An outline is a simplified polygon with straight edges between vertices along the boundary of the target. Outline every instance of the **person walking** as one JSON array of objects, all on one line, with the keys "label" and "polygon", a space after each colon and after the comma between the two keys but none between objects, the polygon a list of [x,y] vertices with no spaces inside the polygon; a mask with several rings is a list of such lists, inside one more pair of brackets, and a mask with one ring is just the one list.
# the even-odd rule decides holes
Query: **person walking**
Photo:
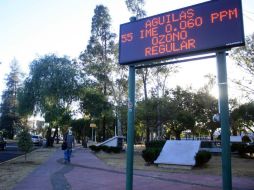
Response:
[{"label": "person walking", "polygon": [[67,133],[64,138],[64,142],[66,142],[67,146],[67,147],[64,151],[64,163],[70,163],[71,160],[72,148],[75,147],[75,140],[71,130],[69,129]]}]

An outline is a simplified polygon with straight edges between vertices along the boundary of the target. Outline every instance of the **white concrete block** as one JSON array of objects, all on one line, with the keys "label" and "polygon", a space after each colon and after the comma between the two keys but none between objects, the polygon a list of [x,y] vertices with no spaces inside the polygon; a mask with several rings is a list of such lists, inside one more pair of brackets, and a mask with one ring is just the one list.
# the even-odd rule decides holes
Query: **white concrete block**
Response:
[{"label": "white concrete block", "polygon": [[242,142],[242,137],[240,136],[230,136],[230,142]]},{"label": "white concrete block", "polygon": [[195,164],[195,156],[197,152],[198,152],[200,147],[201,141],[183,140],[167,140],[160,154],[157,159],[154,163],[159,164],[166,164],[181,165],[185,165],[194,166]]}]

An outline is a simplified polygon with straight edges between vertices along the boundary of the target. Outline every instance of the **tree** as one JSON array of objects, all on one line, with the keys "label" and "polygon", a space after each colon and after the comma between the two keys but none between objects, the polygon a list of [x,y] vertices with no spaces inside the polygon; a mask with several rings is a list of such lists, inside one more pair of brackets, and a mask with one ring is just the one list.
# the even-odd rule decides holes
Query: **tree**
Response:
[{"label": "tree", "polygon": [[175,89],[171,90],[168,96],[168,100],[164,101],[161,113],[162,113],[161,117],[161,121],[167,126],[167,131],[171,131],[171,134],[175,134],[176,139],[180,139],[180,136],[183,131],[190,130],[193,136],[193,137],[199,134],[202,130],[209,131],[212,137],[214,132],[214,131],[220,126],[212,121],[212,117],[217,111],[217,100],[208,93],[208,91],[204,92],[203,91],[193,92],[189,89],[183,89],[178,87]]},{"label": "tree", "polygon": [[156,110],[157,114],[157,121],[156,125],[158,138],[162,138],[161,136],[163,133],[163,128],[161,120],[161,110],[163,99],[163,97],[165,97],[168,90],[166,86],[168,77],[171,75],[169,74],[176,73],[177,71],[177,67],[174,65],[166,65],[164,66],[159,66],[152,68],[151,69],[151,78],[153,86],[152,89],[152,97],[156,97],[157,102],[157,106],[154,111]]},{"label": "tree", "polygon": [[[171,73],[175,71],[175,66],[159,66],[161,67],[156,67],[151,69],[145,68],[137,70],[137,73],[143,85],[143,89],[144,103],[148,107],[144,109],[149,109],[148,100],[149,102],[149,89],[148,87],[151,83],[153,81],[155,86],[152,90],[152,96],[156,96],[159,100],[160,95],[163,96],[166,90],[165,86],[167,78]],[[143,0],[125,0],[126,5],[129,11],[138,19],[144,18],[146,15],[146,13],[144,9],[145,1]],[[144,124],[146,127],[146,141],[149,142],[150,131],[149,122],[149,117],[147,114],[146,118],[146,122]],[[158,133],[161,133],[162,128],[163,127],[158,125],[160,123],[161,123],[159,118],[161,114],[157,113],[158,118],[157,120],[157,127]],[[160,109],[160,105],[158,101],[157,107],[155,110],[159,111]]]},{"label": "tree", "polygon": [[194,128],[195,124],[195,119],[193,109],[192,110],[193,104],[193,93],[189,92],[189,90],[185,90],[178,86],[175,90],[174,88],[169,95],[169,101],[167,105],[166,110],[162,113],[167,115],[169,116],[163,116],[164,119],[165,117],[165,123],[169,130],[174,134],[175,134],[176,139],[181,139],[180,134],[184,131],[188,129],[191,130]]},{"label": "tree", "polygon": [[[80,88],[80,83],[79,72],[76,68],[76,63],[70,60],[66,57],[58,57],[52,54],[53,55],[46,55],[35,60],[31,63],[30,68],[30,72],[29,76],[25,80],[23,88],[19,92],[20,101],[23,101],[20,105],[23,111],[22,115],[27,115],[32,113],[36,113],[40,112],[45,118],[45,122],[50,123],[50,128],[55,127],[56,129],[54,134],[53,139],[58,135],[58,127],[64,116],[70,114],[71,108],[71,104],[76,100],[78,100],[78,95]],[[51,133],[51,129],[49,128],[47,132],[47,145],[52,145],[51,140],[52,142]]]},{"label": "tree", "polygon": [[241,105],[233,110],[230,116],[231,120],[232,128],[233,135],[237,135],[238,132],[241,133],[241,131],[247,132],[248,130],[252,132],[252,133],[254,132],[252,128],[253,127],[254,119],[254,102],[249,102],[251,103],[248,103]]},{"label": "tree", "polygon": [[28,153],[32,150],[33,146],[33,142],[32,141],[31,136],[28,132],[27,130],[23,130],[18,136],[18,143],[17,143],[20,150],[24,152],[25,154],[25,160],[27,160],[27,153]]},{"label": "tree", "polygon": [[209,92],[207,91],[199,90],[194,96],[194,108],[193,106],[194,111],[195,119],[197,123],[197,128],[199,131],[204,130],[206,130],[210,135],[211,140],[213,140],[214,133],[220,126],[220,124],[212,120],[213,116],[218,113],[218,100],[209,94]]},{"label": "tree", "polygon": [[[210,95],[209,92],[212,87],[213,80],[209,80],[208,84],[206,85],[197,92],[193,92],[191,88],[185,89],[180,88],[182,87],[176,87],[175,89],[167,90],[161,98],[155,93],[145,104],[145,101],[141,101],[137,102],[137,115],[136,126],[138,126],[138,131],[139,137],[136,133],[137,138],[142,139],[144,128],[147,121],[148,127],[152,130],[157,129],[157,138],[160,139],[164,138],[168,138],[173,134],[176,138],[180,140],[182,132],[187,131],[191,131],[193,138],[198,135],[203,134],[210,134],[212,140],[213,139],[213,135],[216,129],[220,127],[218,123],[213,122],[212,118],[214,114],[218,113],[218,103],[217,99]],[[148,116],[149,120],[146,120],[146,116]],[[161,126],[161,129],[157,128]]]},{"label": "tree", "polygon": [[[146,15],[146,13],[144,9],[145,1],[143,0],[125,0],[126,5],[129,11],[138,19],[144,18]],[[140,76],[143,86],[143,92],[145,104],[147,104],[148,98],[148,91],[147,87],[148,85],[148,81],[149,75],[150,73],[148,68],[143,68],[145,69],[141,69],[137,70],[137,74]],[[146,128],[146,142],[149,142],[150,138],[150,130],[148,122],[149,119],[147,115],[145,124]]]},{"label": "tree", "polygon": [[122,66],[121,66],[116,63],[113,72],[114,70],[114,74],[112,76],[111,90],[113,98],[112,101],[114,106],[116,118],[117,135],[121,136],[123,133],[123,118],[125,118],[124,115],[122,115],[123,108],[127,101],[128,85],[127,73],[126,72],[126,67]]},{"label": "tree", "polygon": [[[148,109],[148,86],[149,80],[148,80],[150,75],[150,71],[148,68],[145,68],[137,70],[137,73],[141,80],[143,85],[143,93],[145,104],[145,110]],[[146,14],[144,10],[140,9],[139,5],[138,4],[139,1],[126,1],[128,7],[131,11],[135,10],[136,12],[136,18],[143,18]],[[149,119],[147,114],[146,116],[146,120],[145,124],[146,128],[146,142],[149,142],[150,140],[150,134]],[[142,3],[144,1],[140,1],[142,5]],[[127,3],[130,2],[129,4]]]},{"label": "tree", "polygon": [[75,134],[76,140],[77,140],[79,144],[81,140],[85,140],[85,137],[90,135],[89,131],[90,133],[89,124],[89,120],[85,120],[83,117],[82,119],[72,120],[71,122],[72,130]]},{"label": "tree", "polygon": [[95,118],[99,119],[101,116],[103,108],[107,107],[109,106],[107,101],[106,97],[102,94],[97,89],[91,88],[87,88],[83,90],[82,95],[80,98],[81,99],[80,103],[81,109],[85,114],[89,114],[91,118],[95,119]]},{"label": "tree", "polygon": [[35,103],[36,105],[36,101],[33,89],[33,83],[29,81],[32,79],[28,78],[24,81],[22,88],[19,88],[17,98],[19,102],[18,112],[22,118],[24,118],[26,122],[28,117],[28,116],[33,114],[34,108]]},{"label": "tree", "polygon": [[[110,31],[111,27],[111,19],[108,8],[102,5],[97,5],[94,11],[94,15],[92,19],[91,37],[85,51],[81,53],[79,57],[84,67],[84,71],[95,79],[99,88],[101,92],[104,96],[109,96],[111,89],[110,83],[111,85],[110,77],[112,73],[113,62],[115,50],[115,44],[114,40],[117,35]],[[103,114],[102,123],[103,140],[105,140],[106,132],[106,118]],[[107,108],[103,108],[103,110]]]},{"label": "tree", "polygon": [[193,106],[196,123],[196,130],[200,133],[202,132],[210,135],[210,139],[213,140],[214,133],[220,126],[219,122],[214,122],[212,118],[213,118],[213,116],[219,112],[218,107],[218,100],[210,94],[211,91],[216,83],[216,76],[209,74],[204,77],[208,79],[208,81],[204,86],[199,89],[197,93],[194,94],[194,102]]},{"label": "tree", "polygon": [[[146,100],[144,100],[137,102],[136,109],[136,125],[139,126],[138,129],[135,130],[137,138],[139,139],[143,139],[144,134],[146,139],[150,139],[150,136],[147,137],[147,129],[149,129],[149,136],[150,134],[150,129],[152,129],[156,127],[157,121],[158,116],[156,110],[158,103],[156,98],[151,98],[145,101]],[[137,136],[137,133],[139,133],[139,136]]]},{"label": "tree", "polygon": [[[53,143],[56,138],[57,143],[59,143],[59,128],[62,132],[62,134],[66,134],[64,133],[66,132],[68,127],[70,126],[72,114],[69,106],[65,107],[57,106],[58,105],[53,105],[51,108],[50,106],[44,115],[44,117],[46,122],[50,123],[50,127],[47,130],[46,134],[47,144],[45,145],[49,146],[53,146]],[[56,128],[55,129],[54,133],[52,138],[51,136],[51,129],[54,128]]]},{"label": "tree", "polygon": [[[100,91],[95,88],[86,88],[85,90],[84,88],[80,99],[80,106],[81,110],[85,115],[89,115],[90,117],[90,122],[96,123],[97,126],[99,126],[99,134],[102,135],[103,139],[102,140],[107,137],[106,136],[112,135],[112,130],[111,133],[109,128],[107,128],[107,132],[106,134],[106,129],[102,128],[100,130],[100,126],[103,126],[106,122],[109,126],[114,125],[113,118],[112,107],[112,106],[107,100],[106,96],[103,95]],[[114,130],[114,126],[112,127]]]},{"label": "tree", "polygon": [[146,13],[144,9],[145,1],[146,0],[125,0],[126,5],[129,11],[134,14],[137,19],[140,19],[145,17],[146,15]]},{"label": "tree", "polygon": [[[193,100],[193,94],[187,90],[184,90],[179,87],[175,89],[170,91],[171,93],[167,93],[162,97],[153,97],[149,99],[145,102],[144,100],[137,103],[137,117],[136,124],[138,127],[138,134],[143,135],[144,126],[146,125],[146,130],[148,126],[150,130],[157,129],[157,139],[162,139],[166,137],[166,133],[175,135],[178,140],[182,132],[188,129],[191,130],[195,127],[195,121],[194,112],[192,108]],[[161,129],[158,129],[161,125]],[[137,137],[142,139],[142,137]]]},{"label": "tree", "polygon": [[13,59],[10,66],[11,70],[6,79],[6,83],[7,89],[3,92],[2,96],[1,113],[1,129],[5,129],[9,138],[13,139],[14,135],[21,125],[20,118],[18,113],[18,109],[19,105],[17,99],[17,94],[19,86],[20,86],[22,74],[21,74],[18,63],[16,59]]},{"label": "tree", "polygon": [[254,76],[254,33],[251,35],[246,37],[245,42],[246,40],[246,45],[242,47],[234,48],[231,52],[230,56],[235,60],[235,62],[240,68],[244,73],[244,76],[242,80],[236,80],[232,81],[234,82],[239,86],[242,91],[246,93],[246,97],[252,100],[253,100],[253,96],[252,96],[254,92],[253,84]]},{"label": "tree", "polygon": [[186,130],[189,129],[193,128],[195,124],[195,121],[193,116],[190,112],[182,110],[181,111],[175,112],[176,113],[172,115],[170,120],[168,121],[167,126],[171,128],[169,129],[175,134],[176,140],[180,140],[181,138],[181,133]]},{"label": "tree", "polygon": [[114,51],[115,47],[114,40],[116,36],[114,33],[110,32],[111,22],[111,18],[109,14],[108,8],[102,5],[97,5],[94,11],[94,15],[92,19],[92,23],[91,36],[88,44],[85,51],[81,53],[79,58],[84,66],[84,70],[85,70],[87,74],[93,76],[97,81],[100,86],[101,90],[104,95],[108,95],[110,76],[112,69],[112,63],[113,63],[112,59],[114,55]]}]

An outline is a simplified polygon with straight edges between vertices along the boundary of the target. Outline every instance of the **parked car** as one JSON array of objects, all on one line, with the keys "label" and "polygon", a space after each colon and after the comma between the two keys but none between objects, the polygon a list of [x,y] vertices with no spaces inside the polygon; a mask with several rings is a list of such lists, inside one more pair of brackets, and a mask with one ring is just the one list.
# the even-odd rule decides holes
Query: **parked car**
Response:
[{"label": "parked car", "polygon": [[5,150],[6,146],[6,142],[4,138],[0,136],[0,150]]},{"label": "parked car", "polygon": [[34,145],[42,146],[43,144],[43,138],[41,136],[37,135],[32,135],[32,141]]}]

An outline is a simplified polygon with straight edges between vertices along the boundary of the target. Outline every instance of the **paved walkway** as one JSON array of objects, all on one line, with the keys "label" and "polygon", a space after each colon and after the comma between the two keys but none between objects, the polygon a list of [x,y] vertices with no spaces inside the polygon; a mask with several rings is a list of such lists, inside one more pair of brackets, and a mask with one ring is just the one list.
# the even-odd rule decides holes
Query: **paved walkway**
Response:
[{"label": "paved walkway", "polygon": [[[63,164],[63,151],[59,149],[48,160],[29,175],[14,188],[14,190],[125,190],[125,171],[109,167],[92,154],[89,149],[77,148],[73,153],[71,164]],[[158,172],[138,171],[134,171],[133,182],[133,190],[209,190],[217,190],[222,189],[221,187],[222,181],[220,176],[196,175],[187,174],[167,173]],[[238,177],[233,179],[233,190],[254,190],[254,182],[253,178],[246,178]]]}]

